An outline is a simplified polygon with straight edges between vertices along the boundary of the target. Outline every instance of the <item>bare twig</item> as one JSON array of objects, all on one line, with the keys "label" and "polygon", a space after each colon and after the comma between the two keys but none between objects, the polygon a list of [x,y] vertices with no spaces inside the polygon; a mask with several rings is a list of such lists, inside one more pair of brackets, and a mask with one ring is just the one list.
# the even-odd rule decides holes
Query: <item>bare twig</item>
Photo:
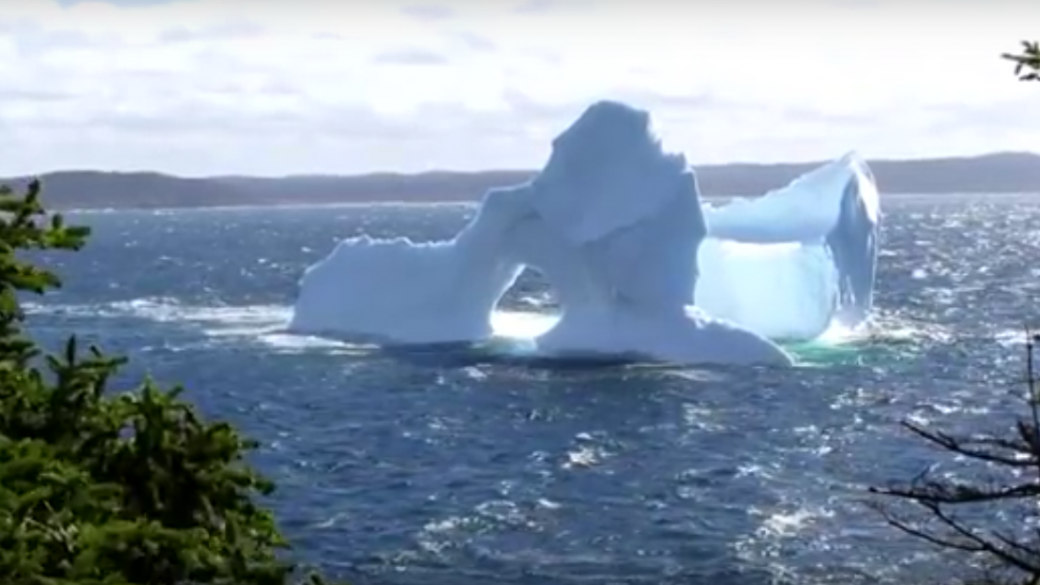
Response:
[{"label": "bare twig", "polygon": [[[1032,469],[1027,478],[990,486],[959,480],[933,476],[934,465],[904,486],[883,488],[870,488],[870,492],[912,504],[932,522],[912,522],[896,516],[886,506],[874,505],[888,524],[905,533],[937,547],[989,559],[998,566],[1023,576],[1028,583],[1040,585],[1040,531],[1034,530],[1032,534],[1021,535],[1027,519],[1040,517],[1040,400],[1037,393],[1034,353],[1039,337],[1026,328],[1026,377],[1028,416],[1017,421],[1011,437],[983,436],[961,437],[909,423],[902,425],[918,437],[951,453],[975,462],[999,467],[1014,473]],[[1009,504],[1013,501],[1020,501],[1032,507],[1024,511],[1017,530],[1005,531],[989,525],[993,517],[985,518],[986,529],[974,525],[970,522],[952,515],[947,508],[970,506],[987,506]]]}]

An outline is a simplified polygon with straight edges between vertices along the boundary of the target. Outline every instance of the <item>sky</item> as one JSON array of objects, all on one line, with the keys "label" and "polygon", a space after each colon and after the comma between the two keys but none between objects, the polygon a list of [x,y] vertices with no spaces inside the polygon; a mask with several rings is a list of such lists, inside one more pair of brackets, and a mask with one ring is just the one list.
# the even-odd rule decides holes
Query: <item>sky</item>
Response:
[{"label": "sky", "polygon": [[855,149],[869,158],[912,158],[1040,149],[1040,84],[1018,82],[1000,53],[1017,50],[1021,40],[1040,38],[1040,0],[685,0],[186,0],[146,1],[0,0],[0,176],[64,169],[151,170],[186,176],[225,174],[277,175],[536,168],[548,157],[551,139],[597,99],[618,99],[650,111],[667,148],[684,152],[692,164],[825,160]]}]

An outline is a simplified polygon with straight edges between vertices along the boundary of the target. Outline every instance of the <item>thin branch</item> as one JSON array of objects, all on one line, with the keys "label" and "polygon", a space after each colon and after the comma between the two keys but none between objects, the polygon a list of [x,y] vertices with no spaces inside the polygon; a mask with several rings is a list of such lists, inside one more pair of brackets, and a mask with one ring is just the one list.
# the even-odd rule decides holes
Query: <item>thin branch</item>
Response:
[{"label": "thin branch", "polygon": [[[925,440],[945,449],[970,458],[1016,468],[1030,468],[1035,466],[1037,458],[1036,453],[1029,450],[1028,446],[990,437],[958,438],[939,431],[929,430],[919,425],[909,422],[902,422],[902,426]],[[987,450],[975,448],[970,445],[988,445],[1005,449],[1019,455],[1024,455],[1028,458],[1013,458],[1008,455],[1000,454]]]},{"label": "thin branch", "polygon": [[993,536],[1001,542],[1005,547],[1018,551],[1023,554],[1030,556],[1039,556],[1037,550],[1026,545],[1016,541],[1011,537],[1004,534],[999,531],[996,530],[992,531]]},{"label": "thin branch", "polygon": [[869,488],[869,492],[884,495],[893,496],[924,503],[949,504],[972,504],[985,503],[1002,500],[1032,498],[1040,496],[1040,485],[1033,483],[989,489],[984,489],[957,483],[944,483],[930,480],[918,485],[911,485],[906,488]]},{"label": "thin branch", "polygon": [[1029,574],[1034,575],[1040,574],[1040,565],[1031,564],[1004,550],[987,539],[964,527],[945,513],[939,505],[926,505],[930,512],[945,525],[958,534],[975,543],[987,553],[997,558],[1008,565],[1015,567]]},{"label": "thin branch", "polygon": [[[1037,382],[1033,352],[1040,338],[1027,329],[1026,359],[1029,417],[1017,420],[1009,438],[986,435],[967,437],[956,437],[948,433],[905,422],[903,426],[916,436],[951,453],[982,463],[996,465],[1007,470],[1033,469],[1037,471],[1029,479],[1009,484],[994,482],[992,486],[976,485],[957,480],[931,477],[934,464],[904,486],[870,489],[871,493],[898,498],[919,506],[936,526],[927,526],[899,518],[880,505],[875,506],[889,525],[911,536],[938,547],[985,557],[1007,570],[1024,573],[1035,585],[1040,585],[1040,529],[1032,529],[1033,538],[1017,538],[1014,531],[985,528],[975,528],[947,512],[946,506],[990,504],[1021,499],[1040,507],[1040,398],[1037,394]],[[1027,512],[1026,517],[1037,516],[1038,512]]]}]

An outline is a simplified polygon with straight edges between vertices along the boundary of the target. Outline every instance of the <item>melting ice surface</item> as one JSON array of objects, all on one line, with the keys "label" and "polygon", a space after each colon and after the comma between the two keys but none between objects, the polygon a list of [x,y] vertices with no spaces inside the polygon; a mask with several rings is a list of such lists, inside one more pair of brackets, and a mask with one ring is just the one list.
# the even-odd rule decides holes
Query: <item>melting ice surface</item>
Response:
[{"label": "melting ice surface", "polygon": [[850,154],[758,199],[712,208],[703,206],[696,178],[683,155],[665,151],[647,112],[613,101],[594,103],[554,141],[547,165],[528,183],[488,191],[476,215],[452,240],[417,244],[405,238],[378,240],[364,236],[341,241],[326,258],[305,270],[289,329],[302,334],[373,337],[395,344],[487,341],[493,334],[492,315],[498,302],[526,267],[541,272],[551,286],[561,309],[558,319],[533,338],[538,353],[547,356],[628,356],[686,364],[723,363],[791,365],[792,359],[774,339],[814,339],[836,319],[855,326],[871,309],[878,223],[877,194],[870,171],[858,157]]}]

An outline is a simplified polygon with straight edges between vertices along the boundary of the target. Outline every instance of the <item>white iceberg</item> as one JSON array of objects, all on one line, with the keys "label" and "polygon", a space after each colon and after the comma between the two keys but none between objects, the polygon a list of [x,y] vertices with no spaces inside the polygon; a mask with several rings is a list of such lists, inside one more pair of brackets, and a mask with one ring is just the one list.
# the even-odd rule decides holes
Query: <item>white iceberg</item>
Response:
[{"label": "white iceberg", "polygon": [[817,338],[835,324],[851,329],[863,323],[872,309],[878,248],[880,214],[878,192],[873,175],[865,161],[852,152],[805,174],[785,186],[756,199],[738,199],[721,208],[704,207],[709,232],[699,251],[701,275],[696,292],[697,305],[714,316],[732,320],[772,339],[808,340]]},{"label": "white iceberg", "polygon": [[[844,202],[830,216],[813,200],[804,203],[821,216],[816,224],[794,210],[812,197],[828,203],[851,191],[836,179],[861,166],[851,156],[763,198],[711,210],[706,222],[695,175],[682,154],[668,153],[651,130],[650,114],[615,101],[595,102],[553,142],[551,155],[545,167],[530,183],[488,191],[475,217],[450,241],[416,244],[405,238],[382,240],[363,237],[344,240],[324,259],[305,271],[289,329],[304,334],[374,337],[395,344],[483,341],[492,336],[491,317],[498,302],[526,267],[540,271],[550,284],[560,307],[559,320],[534,340],[540,354],[552,356],[618,355],[681,363],[792,364],[791,356],[769,338],[773,332],[809,334],[846,307],[869,311],[869,295],[859,283],[866,273],[856,253],[863,224],[846,218],[845,207],[865,207],[862,187],[858,201]],[[766,273],[742,274],[767,264],[792,282],[775,306],[763,286]],[[820,284],[798,282],[815,273]],[[840,285],[840,275],[850,275],[853,285]],[[745,293],[743,278],[759,290]],[[851,224],[852,232],[829,236]],[[791,313],[783,318],[770,315],[773,311]]]}]

